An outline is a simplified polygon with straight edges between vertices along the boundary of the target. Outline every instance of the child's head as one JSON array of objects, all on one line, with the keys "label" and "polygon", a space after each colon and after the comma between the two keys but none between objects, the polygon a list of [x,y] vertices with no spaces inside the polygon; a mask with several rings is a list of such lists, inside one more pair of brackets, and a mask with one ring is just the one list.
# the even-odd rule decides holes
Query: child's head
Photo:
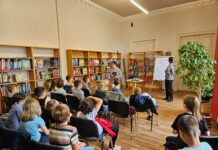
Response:
[{"label": "child's head", "polygon": [[55,90],[55,89],[57,85],[57,81],[56,80],[52,80],[51,82],[50,91]]},{"label": "child's head", "polygon": [[140,87],[136,87],[134,91],[134,94],[138,95],[142,93],[141,88]]},{"label": "child's head", "polygon": [[51,86],[51,81],[50,80],[46,80],[44,83],[44,88],[47,90],[49,90]]},{"label": "child's head", "polygon": [[173,63],[173,57],[169,57],[168,61],[169,59],[169,63]]},{"label": "child's head", "polygon": [[105,84],[102,82],[97,84],[99,92],[100,91],[105,91]]},{"label": "child's head", "polygon": [[56,123],[62,124],[60,123],[68,122],[70,120],[71,114],[69,108],[66,104],[59,104],[53,109],[52,114],[53,119],[57,122]]},{"label": "child's head", "polygon": [[52,99],[51,100],[47,102],[47,104],[46,108],[49,112],[53,112],[51,111],[54,110],[54,108],[60,103],[57,101],[58,100]]},{"label": "child's head", "polygon": [[20,115],[21,122],[22,121],[26,121],[35,120],[33,119],[37,116],[40,116],[41,114],[41,108],[38,101],[36,99],[32,98],[28,98],[25,102],[23,106],[23,109]]},{"label": "child's head", "polygon": [[120,84],[120,80],[116,78],[115,80],[114,78],[114,84],[115,86],[119,86]]},{"label": "child's head", "polygon": [[186,144],[188,140],[189,142],[195,140],[193,139],[198,139],[200,135],[200,133],[198,121],[194,116],[190,115],[184,115],[180,117],[177,124],[179,132],[179,134],[182,139]]},{"label": "child's head", "polygon": [[57,87],[59,88],[63,88],[64,86],[64,80],[62,79],[58,79],[57,82]]},{"label": "child's head", "polygon": [[87,99],[82,100],[80,104],[79,109],[84,115],[88,114],[93,111],[94,107],[95,107],[96,103],[94,99],[90,97],[85,98]]},{"label": "child's head", "polygon": [[66,76],[66,80],[69,82],[73,82],[73,77],[71,76]]},{"label": "child's head", "polygon": [[83,79],[83,80],[85,83],[89,83],[90,82],[90,78],[88,76],[84,76]]},{"label": "child's head", "polygon": [[9,93],[13,95],[14,94],[19,92],[19,90],[17,86],[18,85],[9,85],[7,89]]},{"label": "child's head", "polygon": [[112,61],[111,64],[111,66],[113,69],[117,67],[117,65],[118,65],[116,61]]},{"label": "child's head", "polygon": [[40,98],[45,98],[46,96],[46,91],[44,87],[39,87],[35,88],[34,92],[35,96],[37,99]]},{"label": "child's head", "polygon": [[184,106],[186,110],[192,112],[193,115],[199,120],[200,120],[202,116],[201,117],[200,110],[200,102],[197,96],[191,95],[186,95],[183,100]]},{"label": "child's head", "polygon": [[15,103],[16,101],[17,103],[25,101],[26,97],[26,95],[22,93],[16,93],[12,96]]},{"label": "child's head", "polygon": [[82,87],[83,81],[81,80],[77,80],[74,82],[74,86],[77,88],[81,89]]}]

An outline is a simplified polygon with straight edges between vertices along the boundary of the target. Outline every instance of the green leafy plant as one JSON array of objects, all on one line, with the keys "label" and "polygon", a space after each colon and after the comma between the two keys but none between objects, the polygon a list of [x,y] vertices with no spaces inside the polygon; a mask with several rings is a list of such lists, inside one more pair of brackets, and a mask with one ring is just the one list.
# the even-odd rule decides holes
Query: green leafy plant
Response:
[{"label": "green leafy plant", "polygon": [[216,62],[209,55],[205,47],[202,43],[194,42],[187,42],[187,44],[181,46],[178,51],[179,57],[179,63],[176,72],[182,80],[182,84],[186,86],[190,89],[195,91],[201,101],[201,96],[211,96],[212,93],[209,91],[212,91],[214,82],[215,76],[214,66]]}]

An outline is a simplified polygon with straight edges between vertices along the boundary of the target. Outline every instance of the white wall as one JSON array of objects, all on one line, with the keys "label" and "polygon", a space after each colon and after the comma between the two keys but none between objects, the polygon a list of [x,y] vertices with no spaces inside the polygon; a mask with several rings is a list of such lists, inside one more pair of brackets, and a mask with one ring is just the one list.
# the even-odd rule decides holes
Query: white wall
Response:
[{"label": "white wall", "polygon": [[54,47],[58,47],[57,25],[56,20],[55,5],[54,0],[0,0],[0,44],[18,45],[43,46]]},{"label": "white wall", "polygon": [[[123,23],[122,26],[123,43],[127,52],[131,51],[130,46],[131,41],[151,39],[155,39],[156,45],[155,44],[156,50],[172,51],[177,60],[177,54],[176,50],[179,48],[179,43],[178,38],[180,34],[189,33],[209,31],[216,31],[218,23],[218,3],[215,4],[188,9],[186,9],[174,12],[153,16],[148,16],[143,19],[128,21]],[[131,27],[130,24],[132,22],[134,23],[134,27]],[[177,85],[177,81],[173,84]],[[178,86],[174,86],[176,90]]]}]

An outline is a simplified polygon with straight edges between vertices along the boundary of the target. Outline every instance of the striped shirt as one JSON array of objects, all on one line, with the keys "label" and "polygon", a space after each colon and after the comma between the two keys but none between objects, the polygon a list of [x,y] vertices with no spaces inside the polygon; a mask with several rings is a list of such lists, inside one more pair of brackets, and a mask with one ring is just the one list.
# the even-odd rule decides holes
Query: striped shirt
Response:
[{"label": "striped shirt", "polygon": [[76,128],[69,125],[62,125],[56,124],[52,124],[50,129],[49,140],[50,144],[62,147],[66,150],[72,150],[72,145],[76,144],[79,140],[78,139],[78,134]]}]

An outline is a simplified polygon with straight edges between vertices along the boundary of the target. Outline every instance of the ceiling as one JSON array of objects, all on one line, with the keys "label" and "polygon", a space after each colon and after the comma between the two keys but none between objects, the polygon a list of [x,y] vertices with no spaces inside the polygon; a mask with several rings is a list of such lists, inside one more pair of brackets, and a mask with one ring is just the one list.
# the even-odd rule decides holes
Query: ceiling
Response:
[{"label": "ceiling", "polygon": [[[125,17],[142,13],[139,9],[130,2],[130,0],[89,0],[91,1],[121,16],[121,17]],[[143,5],[148,11],[151,11],[168,7],[177,5],[182,4],[189,2],[195,1],[197,0],[139,0],[137,1]]]}]

